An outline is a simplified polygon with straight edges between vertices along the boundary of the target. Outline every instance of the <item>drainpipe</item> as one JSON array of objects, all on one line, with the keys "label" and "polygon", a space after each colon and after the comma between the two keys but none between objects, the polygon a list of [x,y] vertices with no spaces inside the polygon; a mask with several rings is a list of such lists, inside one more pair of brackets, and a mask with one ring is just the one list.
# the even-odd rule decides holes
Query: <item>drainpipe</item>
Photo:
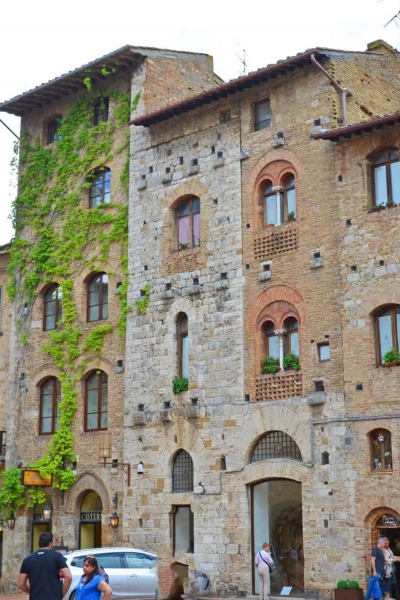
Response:
[{"label": "drainpipe", "polygon": [[351,96],[351,92],[347,89],[341,86],[329,73],[315,58],[315,55],[312,53],[310,57],[312,63],[328,77],[331,82],[337,90],[341,93],[342,113],[342,124],[347,125],[346,101],[346,97]]}]

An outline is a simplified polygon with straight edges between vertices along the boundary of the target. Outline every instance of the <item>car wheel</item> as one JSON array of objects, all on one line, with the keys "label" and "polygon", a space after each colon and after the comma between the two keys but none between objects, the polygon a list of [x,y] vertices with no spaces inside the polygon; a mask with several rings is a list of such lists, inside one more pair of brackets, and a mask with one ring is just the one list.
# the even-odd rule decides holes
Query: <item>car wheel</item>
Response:
[{"label": "car wheel", "polygon": [[76,598],[76,590],[73,590],[70,595],[69,600],[75,600]]}]

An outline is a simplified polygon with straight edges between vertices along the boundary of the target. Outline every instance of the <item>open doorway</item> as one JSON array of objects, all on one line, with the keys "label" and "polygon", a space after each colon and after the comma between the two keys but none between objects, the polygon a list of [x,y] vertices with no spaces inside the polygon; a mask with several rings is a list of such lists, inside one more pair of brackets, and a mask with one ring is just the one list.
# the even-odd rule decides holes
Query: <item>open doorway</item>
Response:
[{"label": "open doorway", "polygon": [[[394,514],[390,513],[386,513],[378,518],[372,529],[372,545],[375,546],[379,537],[387,537],[390,543],[390,547],[395,555],[396,556],[400,556],[400,518]],[[394,562],[394,573],[395,577],[393,577],[392,582],[391,597],[400,600],[400,563]]]},{"label": "open doorway", "polygon": [[[252,503],[252,565],[255,555],[262,547],[263,542],[269,542],[277,569],[271,576],[271,595],[279,595],[283,587],[288,586],[292,588],[290,596],[304,596],[304,562],[301,483],[285,479],[275,479],[256,483],[251,489]],[[257,571],[255,567],[253,574],[253,593],[259,594],[259,584]]]},{"label": "open doorway", "polygon": [[90,491],[84,497],[81,505],[80,518],[79,547],[80,549],[93,548],[97,548],[101,547],[102,510],[103,506],[100,496],[95,491]]},{"label": "open doorway", "polygon": [[39,549],[39,538],[42,533],[48,532],[52,533],[52,522],[44,520],[43,508],[49,501],[44,502],[46,503],[39,504],[35,504],[33,511],[32,529],[31,544],[31,551],[34,552]]}]

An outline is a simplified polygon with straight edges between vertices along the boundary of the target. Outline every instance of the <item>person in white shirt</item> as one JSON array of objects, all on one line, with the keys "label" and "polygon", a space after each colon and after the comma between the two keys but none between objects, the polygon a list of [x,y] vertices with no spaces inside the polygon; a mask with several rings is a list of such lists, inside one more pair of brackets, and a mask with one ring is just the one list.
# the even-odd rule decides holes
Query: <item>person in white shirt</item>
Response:
[{"label": "person in white shirt", "polygon": [[255,562],[258,568],[258,572],[260,585],[260,600],[268,600],[269,591],[270,573],[270,566],[272,567],[274,563],[270,552],[270,546],[266,541],[263,545],[263,549],[256,554]]}]

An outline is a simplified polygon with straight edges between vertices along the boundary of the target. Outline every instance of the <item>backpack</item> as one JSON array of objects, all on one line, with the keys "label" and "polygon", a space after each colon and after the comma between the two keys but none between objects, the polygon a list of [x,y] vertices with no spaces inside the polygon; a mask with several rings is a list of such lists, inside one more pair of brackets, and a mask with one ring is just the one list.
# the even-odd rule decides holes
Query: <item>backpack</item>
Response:
[{"label": "backpack", "polygon": [[109,577],[108,575],[102,566],[100,564],[99,569],[99,573],[103,578],[108,585],[109,583]]}]

